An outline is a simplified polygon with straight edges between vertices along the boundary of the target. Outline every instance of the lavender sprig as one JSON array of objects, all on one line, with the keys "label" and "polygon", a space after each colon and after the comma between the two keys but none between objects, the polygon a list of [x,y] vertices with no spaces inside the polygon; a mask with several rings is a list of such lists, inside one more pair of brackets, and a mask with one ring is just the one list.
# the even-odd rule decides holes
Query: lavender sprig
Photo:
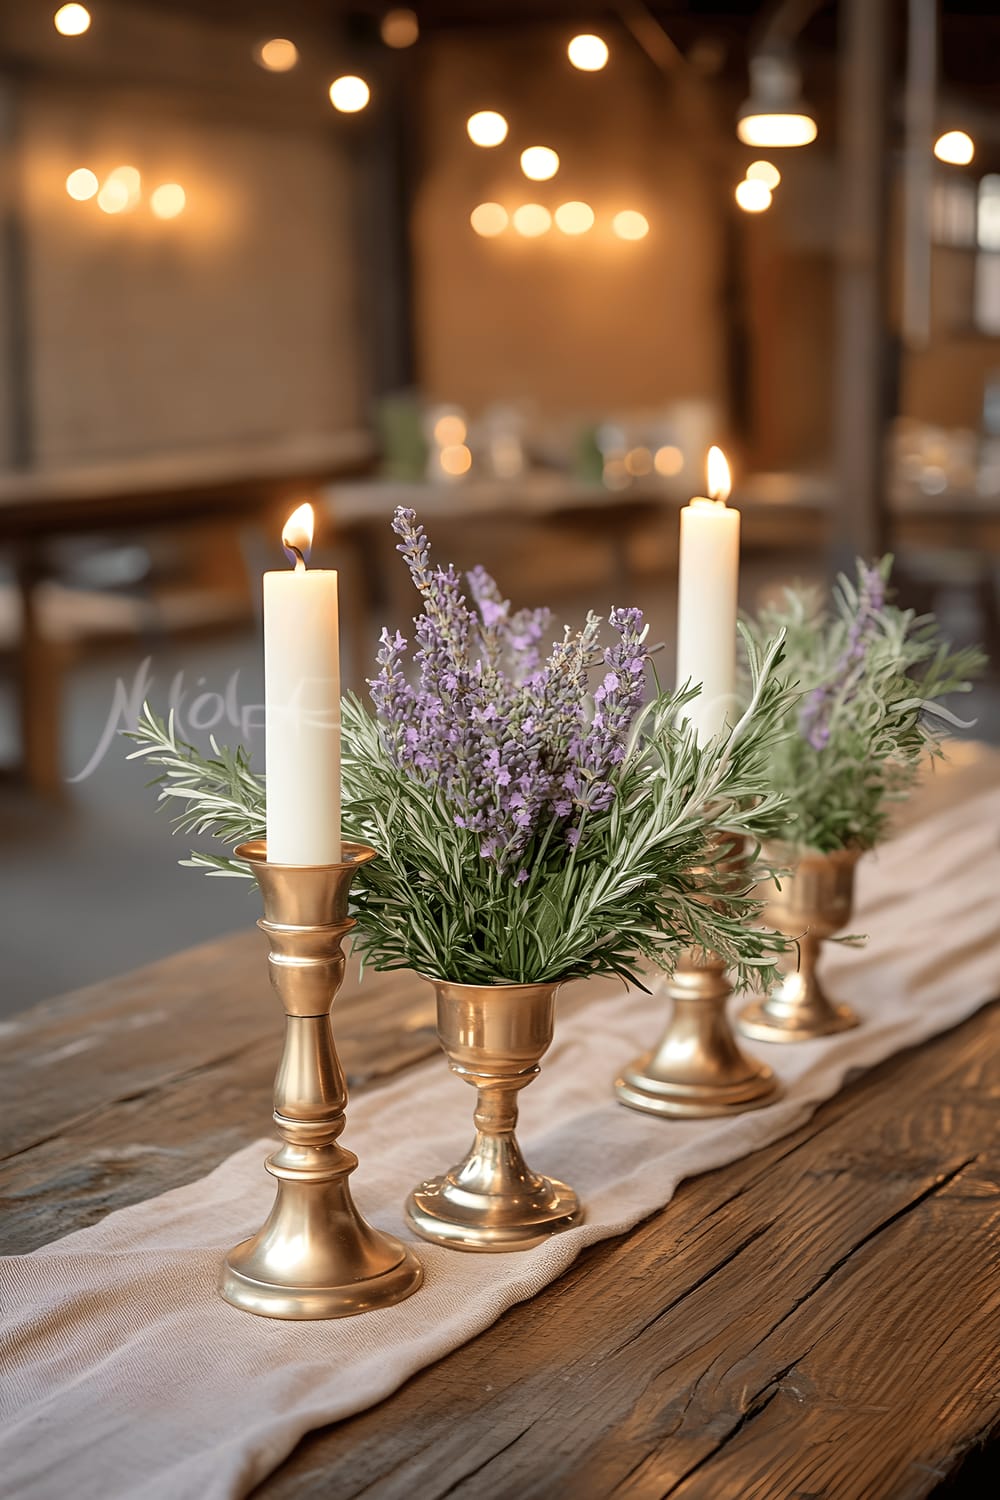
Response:
[{"label": "lavender sprig", "polygon": [[401,551],[423,602],[423,612],[416,618],[415,686],[405,677],[406,639],[383,632],[377,658],[381,671],[369,684],[385,747],[398,767],[436,789],[454,826],[478,837],[478,855],[524,883],[527,853],[534,840],[555,835],[573,847],[584,814],[607,811],[615,798],[610,773],[623,761],[629,732],[644,697],[648,649],[640,610],[613,610],[609,619],[620,640],[603,651],[604,676],[591,695],[588,676],[599,656],[599,620],[590,615],[582,630],[555,643],[547,659],[540,661],[539,643],[552,618],[548,610],[523,610],[514,614],[486,569],[474,569],[467,578],[475,609],[470,608],[453,568],[434,568],[426,536],[413,511],[400,507],[393,522]]},{"label": "lavender sprig", "polygon": [[928,757],[940,754],[943,732],[949,727],[966,727],[940,701],[945,694],[967,692],[986,660],[977,648],[951,649],[932,618],[899,609],[887,600],[892,561],[888,556],[873,565],[857,562],[857,585],[842,576],[829,603],[813,590],[787,590],[783,606],[762,612],[752,629],[758,640],[785,630],[787,668],[804,695],[797,711],[789,711],[785,737],[775,749],[769,783],[786,794],[788,811],[787,841],[824,852],[851,846],[871,848],[884,836],[893,804],[910,791]]}]

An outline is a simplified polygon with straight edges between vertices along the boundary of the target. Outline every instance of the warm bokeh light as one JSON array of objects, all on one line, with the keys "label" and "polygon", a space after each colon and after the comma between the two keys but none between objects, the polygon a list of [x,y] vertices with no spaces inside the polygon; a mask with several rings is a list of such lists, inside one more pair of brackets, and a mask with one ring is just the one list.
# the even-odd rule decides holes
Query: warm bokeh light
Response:
[{"label": "warm bokeh light", "polygon": [[610,457],[604,462],[602,474],[603,481],[606,487],[612,489],[622,489],[627,487],[631,481],[623,459],[619,457]]},{"label": "warm bokeh light", "polygon": [[772,200],[772,194],[770,188],[763,181],[745,179],[738,184],[735,190],[736,202],[743,211],[751,213],[759,213],[769,208]]},{"label": "warm bokeh light", "polygon": [[787,148],[804,146],[815,140],[817,135],[817,125],[810,115],[781,112],[777,113],[748,115],[738,121],[737,133],[742,143],[754,147]]},{"label": "warm bokeh light", "polygon": [[634,210],[625,210],[616,214],[612,221],[612,230],[618,238],[629,241],[641,240],[649,233],[649,223],[643,214]]},{"label": "warm bokeh light", "polygon": [[781,173],[775,165],[765,160],[759,160],[750,164],[745,173],[746,180],[763,182],[771,192],[781,183]]},{"label": "warm bokeh light", "polygon": [[706,465],[708,497],[724,504],[731,493],[731,477],[730,468],[722,449],[713,445],[708,452]]},{"label": "warm bokeh light", "polygon": [[582,71],[594,72],[603,69],[608,62],[609,54],[608,46],[601,37],[591,34],[581,34],[572,38],[567,47],[568,59],[574,67]]},{"label": "warm bokeh light", "polygon": [[572,236],[584,234],[592,228],[595,221],[594,211],[588,203],[581,201],[570,201],[557,206],[554,216],[556,225],[562,233]]},{"label": "warm bokeh light", "polygon": [[67,193],[71,198],[77,201],[85,201],[91,199],[98,192],[99,180],[94,172],[86,168],[80,168],[71,172],[66,179],[65,185]]},{"label": "warm bokeh light", "polygon": [[273,38],[258,44],[254,51],[254,58],[258,65],[268,71],[283,73],[292,70],[299,60],[299,52],[295,44],[287,38]]},{"label": "warm bokeh light", "polygon": [[940,135],[934,146],[934,155],[943,163],[958,165],[967,165],[972,162],[975,152],[973,140],[965,131],[953,130]]},{"label": "warm bokeh light", "polygon": [[97,196],[97,203],[101,210],[110,215],[118,214],[126,210],[130,205],[130,194],[125,182],[113,176],[105,181]]},{"label": "warm bokeh light", "polygon": [[531,146],[521,152],[520,163],[522,171],[527,178],[534,181],[545,181],[554,177],[559,169],[559,156],[553,149],[545,146]]},{"label": "warm bokeh light", "polygon": [[[142,181],[141,174],[136,167],[127,164],[118,166],[111,172],[106,180],[105,186],[116,184],[124,188],[126,195],[125,209],[134,209],[139,203],[142,193]],[[114,209],[110,211],[116,212],[121,210]]]},{"label": "warm bokeh light", "polygon": [[486,148],[491,148],[499,145],[506,139],[508,132],[508,123],[504,116],[495,111],[485,110],[472,114],[465,123],[469,138],[475,145]]},{"label": "warm bokeh light", "polygon": [[282,545],[291,560],[295,561],[297,568],[304,566],[304,559],[308,558],[313,543],[314,527],[314,509],[311,503],[305,502],[295,509],[288,518],[282,532]]},{"label": "warm bokeh light", "polygon": [[523,236],[530,238],[541,236],[551,228],[552,217],[548,209],[541,205],[533,203],[520,205],[514,212],[512,222],[516,231]]},{"label": "warm bokeh light", "polygon": [[156,186],[150,198],[150,208],[155,216],[164,220],[174,218],[184,211],[186,203],[186,194],[183,187],[176,183],[166,183]]},{"label": "warm bokeh light", "polygon": [[387,12],[381,21],[380,32],[383,43],[393,49],[404,49],[415,44],[419,38],[419,24],[417,15],[412,9],[398,8]]},{"label": "warm bokeh light", "polygon": [[476,234],[486,238],[498,236],[507,228],[509,216],[506,210],[501,204],[494,202],[485,202],[476,206],[470,215],[470,224]]},{"label": "warm bokeh light", "polygon": [[663,477],[675,477],[682,472],[684,465],[684,458],[681,449],[673,445],[663,445],[657,449],[654,458],[654,466],[657,473]]},{"label": "warm bokeh light", "polygon": [[57,32],[65,36],[79,36],[86,32],[91,24],[91,16],[88,10],[81,4],[65,4],[57,9],[53,18],[53,23]]},{"label": "warm bokeh light", "polygon": [[338,78],[330,85],[329,92],[330,101],[339,112],[348,113],[358,112],[366,107],[370,99],[370,88],[365,80],[355,75],[345,75]]},{"label": "warm bokeh light", "polygon": [[434,422],[433,435],[436,442],[443,448],[447,448],[464,445],[467,435],[467,424],[463,417],[456,413],[445,413]]},{"label": "warm bokeh light", "polygon": [[627,472],[634,477],[641,477],[649,474],[653,468],[653,456],[648,447],[638,446],[625,453],[624,464]]},{"label": "warm bokeh light", "polygon": [[468,472],[472,463],[472,455],[470,449],[463,443],[457,443],[443,448],[440,454],[440,464],[443,471],[450,476],[457,477],[461,476]]}]

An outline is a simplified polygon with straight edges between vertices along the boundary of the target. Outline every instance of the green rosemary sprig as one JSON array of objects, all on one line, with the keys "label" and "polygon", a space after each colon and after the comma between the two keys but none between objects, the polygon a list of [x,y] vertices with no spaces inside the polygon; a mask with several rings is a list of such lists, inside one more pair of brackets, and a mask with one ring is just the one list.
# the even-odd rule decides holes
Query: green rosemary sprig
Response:
[{"label": "green rosemary sprig", "polygon": [[978,648],[952,649],[932,616],[899,609],[886,600],[893,558],[887,556],[871,568],[858,561],[856,583],[842,576],[830,599],[815,589],[787,589],[779,606],[762,611],[749,632],[759,644],[780,630],[785,636],[785,669],[801,690],[801,700],[786,703],[784,736],[777,741],[767,767],[767,784],[784,793],[787,826],[781,837],[793,844],[827,853],[848,846],[873,847],[885,835],[893,804],[909,794],[929,758],[939,757],[948,728],[967,726],[939,701],[952,693],[967,693],[987,660]]},{"label": "green rosemary sprig", "polygon": [[[682,951],[695,947],[720,954],[741,985],[759,989],[771,983],[785,939],[755,924],[761,909],[750,882],[733,891],[731,872],[720,865],[719,830],[742,837],[754,848],[785,824],[781,793],[767,787],[767,769],[789,710],[790,689],[776,674],[783,646],[779,637],[762,648],[746,637],[751,685],[748,707],[736,727],[701,747],[681,713],[692,692],[658,693],[633,726],[624,760],[613,774],[614,800],[607,811],[585,815],[573,849],[557,819],[537,837],[525,860],[527,878],[520,883],[479,853],[479,838],[457,825],[439,790],[396,766],[373,714],[353,695],[343,702],[343,827],[346,836],[373,845],[381,857],[360,869],[352,891],[355,948],[376,969],[406,968],[466,983],[527,982],[605,974],[642,984],[641,967],[648,962],[670,970]],[[229,750],[212,741],[208,757],[184,741],[147,706],[131,738],[140,746],[132,755],[160,768],[159,801],[182,806],[174,820],[176,832],[215,836],[230,845],[264,832],[265,788],[242,749]],[[235,857],[195,853],[186,862],[216,875],[250,875]]]},{"label": "green rosemary sprig", "polygon": [[[207,756],[194,745],[177,736],[173,712],[165,722],[145,702],[136,729],[124,734],[140,746],[127,757],[130,761],[141,759],[160,768],[160,774],[149,784],[157,787],[157,801],[171,811],[174,832],[198,837],[208,835],[229,846],[265,835],[265,782],[252,771],[248,755],[241,746],[234,749],[219,745],[213,735],[210,740],[212,754]],[[203,868],[211,875],[252,878],[249,867],[238,859],[194,851],[184,865]]]}]

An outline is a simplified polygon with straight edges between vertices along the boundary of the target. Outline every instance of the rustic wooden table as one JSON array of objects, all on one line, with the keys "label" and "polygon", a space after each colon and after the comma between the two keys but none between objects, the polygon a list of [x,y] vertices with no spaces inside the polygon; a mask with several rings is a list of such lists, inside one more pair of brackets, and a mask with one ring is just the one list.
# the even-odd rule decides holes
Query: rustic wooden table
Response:
[{"label": "rustic wooden table", "polygon": [[[388,1500],[630,1497],[828,1497],[837,1500],[989,1493],[1000,1453],[1000,1006],[993,1005],[947,1034],[868,1073],[817,1112],[809,1124],[753,1156],[683,1184],[671,1204],[627,1236],[593,1247],[558,1281],[370,1411],[309,1437],[258,1493],[270,1500],[339,1500],[362,1494]],[[20,1253],[96,1221],[112,1210],[199,1177],[265,1129],[279,1034],[278,1010],[267,991],[261,937],[248,931],[40,1007],[3,1027],[0,1249]],[[429,998],[411,976],[375,976],[346,988],[338,1005],[338,1041],[355,1090],[436,1051]],[[997,757],[967,750],[914,811],[955,801],[997,774]]]}]

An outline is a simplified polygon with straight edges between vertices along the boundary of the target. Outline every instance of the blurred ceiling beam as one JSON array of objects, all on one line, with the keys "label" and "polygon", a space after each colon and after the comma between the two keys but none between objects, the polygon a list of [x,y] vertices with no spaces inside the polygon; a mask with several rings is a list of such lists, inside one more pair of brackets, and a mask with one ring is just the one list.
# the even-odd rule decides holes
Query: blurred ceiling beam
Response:
[{"label": "blurred ceiling beam", "polygon": [[891,406],[887,279],[888,215],[887,158],[890,0],[841,0],[840,17],[838,125],[840,231],[837,245],[834,445],[837,491],[832,530],[833,570],[853,570],[854,556],[874,557],[886,549],[885,440]]}]

